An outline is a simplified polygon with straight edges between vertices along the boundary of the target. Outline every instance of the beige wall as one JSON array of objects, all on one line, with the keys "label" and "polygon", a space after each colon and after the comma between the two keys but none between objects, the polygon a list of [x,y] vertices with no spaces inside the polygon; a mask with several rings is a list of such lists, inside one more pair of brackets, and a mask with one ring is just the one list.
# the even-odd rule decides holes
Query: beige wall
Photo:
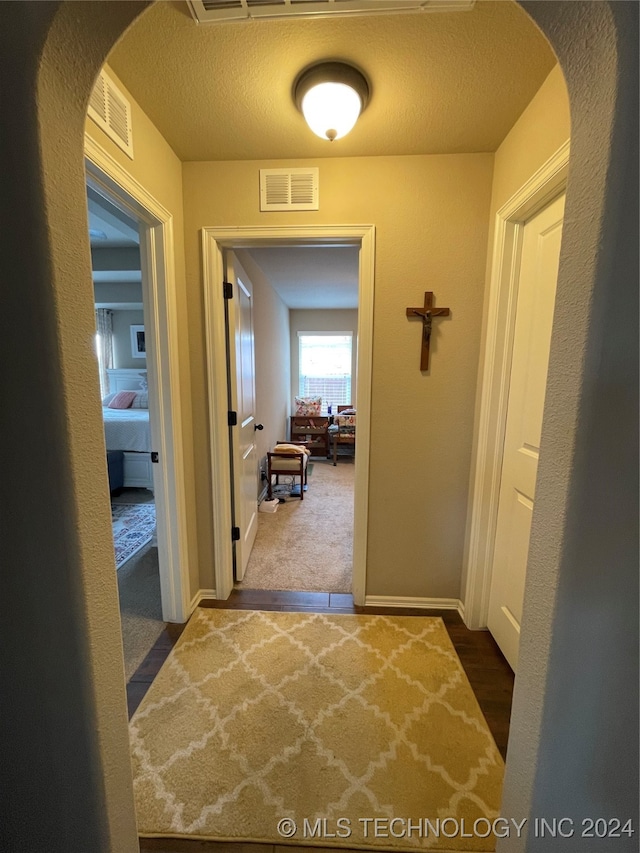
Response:
[{"label": "beige wall", "polygon": [[[294,161],[185,163],[183,168],[187,289],[197,308],[202,304],[199,229],[205,226],[374,223],[376,227],[376,269],[373,366],[368,590],[371,594],[458,597],[465,523],[493,158],[491,154],[473,154]],[[321,210],[309,213],[259,213],[258,204],[259,167],[319,165]],[[192,325],[192,389],[196,455],[204,460],[208,452],[204,342],[198,326]],[[435,323],[430,375],[419,371],[421,325],[405,318],[405,307],[422,304],[424,290],[435,290],[437,304],[452,307],[452,317]],[[198,490],[209,492],[209,472],[202,465]],[[212,556],[201,552],[203,571],[211,571]],[[204,586],[211,586],[213,579],[200,576]]]},{"label": "beige wall", "polygon": [[291,309],[290,314],[291,340],[291,384],[290,413],[294,411],[293,404],[294,398],[299,392],[299,347],[298,332],[320,331],[351,332],[353,336],[352,341],[352,379],[351,386],[352,390],[351,401],[352,405],[357,405],[357,385],[356,368],[358,309],[349,310],[345,309],[319,310],[315,309],[311,310]]},{"label": "beige wall", "polygon": [[267,451],[278,441],[286,437],[287,421],[289,410],[288,390],[290,385],[289,322],[289,310],[271,285],[260,268],[246,251],[239,250],[236,254],[253,283],[255,354],[256,402],[256,421],[263,424],[264,430],[256,432],[256,442],[259,464],[266,470],[264,463]]},{"label": "beige wall", "polygon": [[[321,160],[322,209],[317,213],[259,213],[255,199],[259,168],[282,162],[185,163],[181,164],[136,102],[132,100],[136,159],[132,162],[89,120],[86,129],[176,217],[177,286],[182,297],[179,308],[184,443],[187,473],[191,592],[213,586],[212,506],[202,304],[202,291],[198,229],[206,225],[321,224],[373,223],[377,229],[371,465],[368,594],[458,598],[460,594],[477,367],[480,354],[480,330],[486,257],[494,210],[523,182],[526,173],[563,134],[562,78],[556,67],[498,151],[492,184],[492,155],[422,156]],[[435,322],[430,374],[418,371],[420,324],[406,320],[404,307],[420,303],[425,289],[435,290],[437,303],[452,307],[451,318]],[[271,372],[258,385],[269,389],[266,420],[280,420],[272,407],[280,405]],[[263,286],[265,314],[282,327],[282,309]],[[407,450],[397,459],[398,419],[386,417],[386,411],[402,412],[402,434]],[[272,354],[274,342],[265,335],[270,324],[265,322],[256,338],[257,351],[265,340]],[[258,441],[261,458],[273,436],[265,431]],[[389,483],[398,495],[389,509]],[[180,227],[184,199],[184,252]],[[421,447],[418,464],[410,449]],[[285,370],[282,353],[278,354],[279,370]],[[187,265],[182,279],[182,258]]]},{"label": "beige wall", "polygon": [[201,588],[198,572],[198,554],[211,552],[210,535],[206,537],[205,544],[201,544],[196,524],[196,505],[198,498],[195,489],[200,480],[194,474],[196,465],[191,437],[192,433],[190,383],[189,322],[201,326],[201,310],[199,300],[189,300],[185,287],[182,176],[181,162],[156,128],[110,67],[105,66],[117,84],[131,101],[134,155],[133,161],[90,119],[86,119],[86,132],[94,139],[163,206],[170,212],[173,218],[175,265],[175,281],[177,297],[177,318],[179,333],[180,383],[183,421],[182,426],[187,504],[186,521],[189,558],[190,598]]},{"label": "beige wall", "polygon": [[[496,152],[492,185],[486,275],[486,283],[483,307],[483,324],[478,371],[478,391],[474,421],[474,437],[477,437],[480,412],[480,395],[484,358],[490,277],[493,258],[493,245],[496,213],[570,137],[570,119],[568,94],[560,67],[556,65]],[[465,565],[463,570],[461,591],[463,595],[466,582],[466,565],[471,523],[471,500],[473,491],[475,472],[472,465],[470,480],[469,507],[465,545]],[[473,456],[475,462],[477,447],[474,441]]]},{"label": "beige wall", "polygon": [[497,150],[495,156],[491,209],[492,216],[558,149],[570,137],[570,114],[567,90],[560,67],[556,64],[534,97]]}]

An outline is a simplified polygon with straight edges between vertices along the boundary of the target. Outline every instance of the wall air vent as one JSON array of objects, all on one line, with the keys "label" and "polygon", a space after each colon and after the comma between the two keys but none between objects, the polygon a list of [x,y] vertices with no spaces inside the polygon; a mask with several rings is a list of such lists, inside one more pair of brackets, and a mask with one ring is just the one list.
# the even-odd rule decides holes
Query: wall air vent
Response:
[{"label": "wall air vent", "polygon": [[464,11],[473,8],[476,0],[187,0],[196,23],[212,23],[268,18],[312,17],[394,14],[412,12]]},{"label": "wall air vent", "polygon": [[133,150],[131,120],[131,106],[129,101],[107,73],[103,70],[100,74],[92,91],[89,103],[88,112],[89,117],[133,160]]},{"label": "wall air vent", "polygon": [[316,166],[306,168],[282,169],[260,169],[260,211],[305,210],[319,210],[319,170]]}]

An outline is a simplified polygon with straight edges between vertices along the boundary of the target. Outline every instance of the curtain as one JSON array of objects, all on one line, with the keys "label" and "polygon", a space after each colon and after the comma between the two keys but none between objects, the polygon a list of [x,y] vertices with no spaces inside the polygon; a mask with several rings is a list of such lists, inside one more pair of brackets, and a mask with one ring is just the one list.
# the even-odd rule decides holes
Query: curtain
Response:
[{"label": "curtain", "polygon": [[96,309],[96,346],[99,368],[101,398],[105,396],[109,393],[109,384],[107,370],[113,367],[113,334],[112,311],[105,309]]}]

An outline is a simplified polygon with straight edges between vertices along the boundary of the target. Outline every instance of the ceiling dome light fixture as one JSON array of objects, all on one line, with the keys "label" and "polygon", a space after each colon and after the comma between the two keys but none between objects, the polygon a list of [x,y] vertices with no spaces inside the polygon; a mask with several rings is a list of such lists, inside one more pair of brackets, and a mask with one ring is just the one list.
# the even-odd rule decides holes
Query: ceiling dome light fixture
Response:
[{"label": "ceiling dome light fixture", "polygon": [[369,84],[361,71],[346,62],[330,61],[316,64],[302,71],[298,76],[294,84],[294,99],[297,107],[303,114],[311,130],[321,138],[333,141],[346,135],[354,126],[360,114],[365,108],[368,102],[370,93]]}]

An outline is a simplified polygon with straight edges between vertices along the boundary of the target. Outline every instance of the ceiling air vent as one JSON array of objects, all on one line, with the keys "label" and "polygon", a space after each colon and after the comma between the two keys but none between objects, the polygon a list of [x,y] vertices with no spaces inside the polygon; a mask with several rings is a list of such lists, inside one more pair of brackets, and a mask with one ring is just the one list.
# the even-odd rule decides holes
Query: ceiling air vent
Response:
[{"label": "ceiling air vent", "polygon": [[281,169],[260,169],[260,211],[301,210],[319,210],[319,170],[316,166],[307,168]]},{"label": "ceiling air vent", "polygon": [[100,74],[92,91],[89,103],[88,114],[92,119],[132,160],[133,152],[131,122],[131,106],[129,101],[104,70]]},{"label": "ceiling air vent", "polygon": [[473,8],[476,0],[188,0],[192,15],[198,23],[210,23],[267,18],[312,17],[393,14],[412,12],[463,11]]}]

